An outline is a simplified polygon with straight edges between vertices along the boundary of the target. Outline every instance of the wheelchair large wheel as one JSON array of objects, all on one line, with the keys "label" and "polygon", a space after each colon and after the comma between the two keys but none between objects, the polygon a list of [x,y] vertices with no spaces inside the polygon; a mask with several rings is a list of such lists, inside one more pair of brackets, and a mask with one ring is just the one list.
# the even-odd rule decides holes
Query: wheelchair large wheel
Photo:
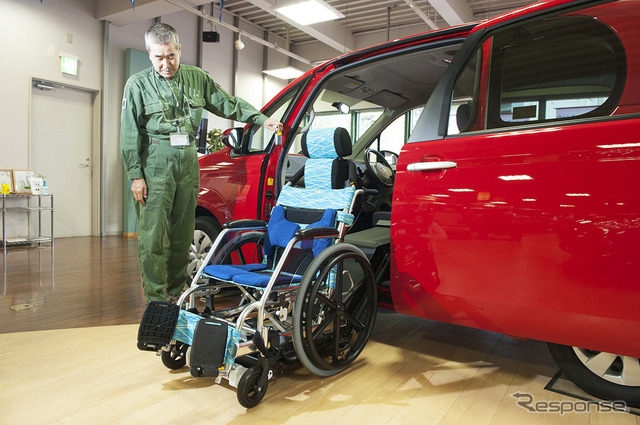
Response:
[{"label": "wheelchair large wheel", "polygon": [[351,244],[341,243],[329,247],[320,253],[312,262],[301,280],[295,300],[293,323],[293,340],[296,353],[301,363],[311,372],[319,376],[326,377],[339,373],[358,357],[364,348],[370,336],[375,322],[377,305],[377,291],[373,271],[366,257],[361,250]]}]

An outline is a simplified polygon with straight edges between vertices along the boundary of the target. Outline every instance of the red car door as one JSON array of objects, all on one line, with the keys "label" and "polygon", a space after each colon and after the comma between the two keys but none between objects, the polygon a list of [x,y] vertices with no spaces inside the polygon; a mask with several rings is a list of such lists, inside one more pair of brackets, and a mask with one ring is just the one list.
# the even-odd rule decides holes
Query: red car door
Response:
[{"label": "red car door", "polygon": [[[485,30],[465,58],[457,58],[460,71],[451,75],[443,99],[431,99],[424,111],[447,110],[448,128],[440,116],[422,117],[399,157],[392,209],[391,284],[394,304],[400,312],[514,335],[639,357],[640,259],[640,144],[638,138],[640,127],[640,51],[640,2],[630,1],[556,11]],[[424,138],[439,130],[441,138]]]}]

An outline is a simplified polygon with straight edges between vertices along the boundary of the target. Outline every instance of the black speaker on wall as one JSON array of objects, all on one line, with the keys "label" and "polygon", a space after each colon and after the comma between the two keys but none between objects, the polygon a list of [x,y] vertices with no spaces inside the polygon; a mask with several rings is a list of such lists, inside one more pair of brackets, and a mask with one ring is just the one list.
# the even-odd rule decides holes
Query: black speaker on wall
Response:
[{"label": "black speaker on wall", "polygon": [[219,42],[220,40],[220,34],[216,31],[203,31],[203,35],[202,38],[203,42]]}]

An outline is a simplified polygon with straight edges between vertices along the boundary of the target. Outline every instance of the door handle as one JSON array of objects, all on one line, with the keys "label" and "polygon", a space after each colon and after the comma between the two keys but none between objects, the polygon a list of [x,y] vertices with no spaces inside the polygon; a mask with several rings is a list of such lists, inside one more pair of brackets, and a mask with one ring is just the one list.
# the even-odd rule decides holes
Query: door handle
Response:
[{"label": "door handle", "polygon": [[407,165],[407,171],[433,171],[444,170],[453,168],[457,167],[457,163],[452,161],[431,161],[429,162],[424,162],[412,163]]}]

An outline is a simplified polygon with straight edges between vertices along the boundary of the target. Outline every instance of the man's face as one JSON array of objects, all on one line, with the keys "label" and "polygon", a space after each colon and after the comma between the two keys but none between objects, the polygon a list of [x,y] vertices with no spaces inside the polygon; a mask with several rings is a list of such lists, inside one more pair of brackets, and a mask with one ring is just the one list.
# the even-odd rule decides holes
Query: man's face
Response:
[{"label": "man's face", "polygon": [[149,47],[149,57],[155,70],[162,76],[168,79],[171,79],[178,69],[180,61],[181,50],[181,46],[176,50],[173,44],[151,44]]}]

